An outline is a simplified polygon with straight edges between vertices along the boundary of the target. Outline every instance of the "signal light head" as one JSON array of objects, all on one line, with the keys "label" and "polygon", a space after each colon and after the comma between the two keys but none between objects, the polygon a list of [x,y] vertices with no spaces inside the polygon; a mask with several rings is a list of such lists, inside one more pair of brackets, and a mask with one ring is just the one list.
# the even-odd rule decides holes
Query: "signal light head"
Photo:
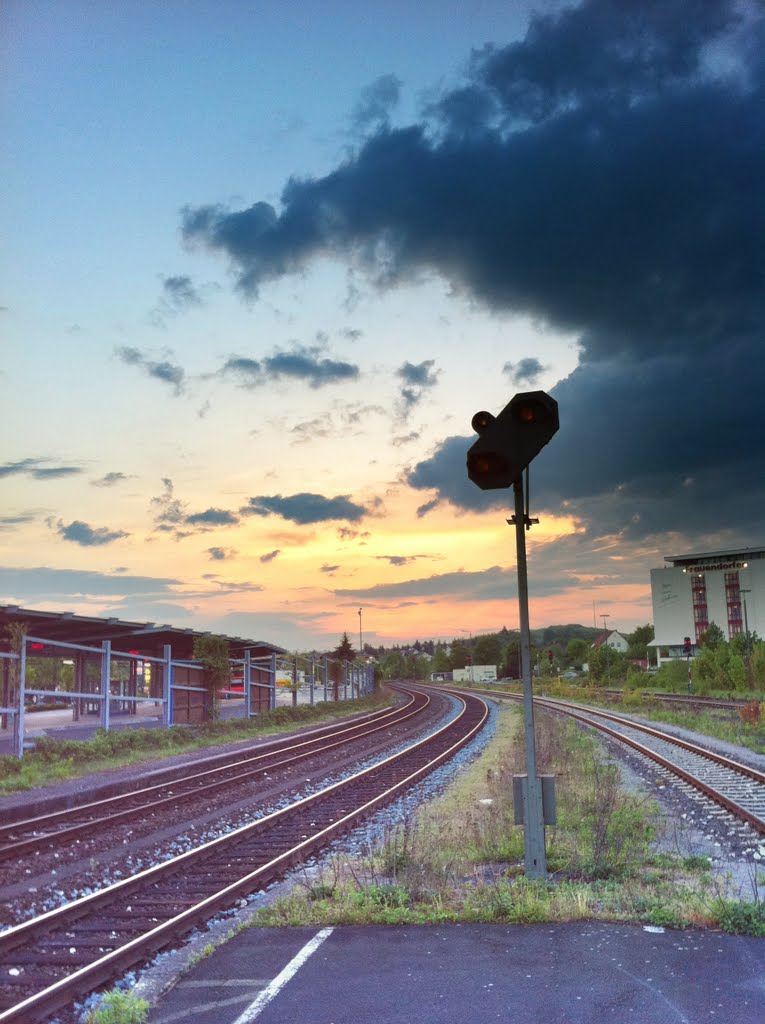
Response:
[{"label": "signal light head", "polygon": [[495,417],[490,413],[486,411],[479,411],[472,417],[471,426],[476,433],[481,434],[495,422]]},{"label": "signal light head", "polygon": [[524,470],[559,428],[558,407],[555,400],[542,391],[518,393],[496,417],[485,411],[477,412],[472,420],[472,426],[480,436],[472,445],[467,456],[467,476],[484,491],[512,486]]}]

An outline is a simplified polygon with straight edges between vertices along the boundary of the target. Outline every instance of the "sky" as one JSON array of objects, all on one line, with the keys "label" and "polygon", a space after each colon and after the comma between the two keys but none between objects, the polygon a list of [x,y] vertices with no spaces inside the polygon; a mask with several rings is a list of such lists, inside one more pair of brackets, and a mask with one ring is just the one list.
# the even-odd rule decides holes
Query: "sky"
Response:
[{"label": "sky", "polygon": [[560,430],[530,467],[530,511],[540,522],[527,533],[531,626],[577,622],[629,631],[652,619],[649,573],[668,555],[765,544],[765,425],[763,331],[765,320],[765,15],[755,0],[539,0],[252,2],[241,0],[6,0],[0,7],[0,409],[0,604],[192,627],[303,650],[334,648],[343,632],[373,644],[457,638],[519,625],[511,491],[477,489],[464,470],[475,411],[499,412],[516,392],[547,390],[559,403]]}]

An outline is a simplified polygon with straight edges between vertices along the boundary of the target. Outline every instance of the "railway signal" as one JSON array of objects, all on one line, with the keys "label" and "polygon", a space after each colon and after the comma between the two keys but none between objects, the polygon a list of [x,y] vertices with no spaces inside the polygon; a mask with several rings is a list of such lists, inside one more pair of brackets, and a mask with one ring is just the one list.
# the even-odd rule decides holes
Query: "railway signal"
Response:
[{"label": "railway signal", "polygon": [[[527,775],[519,778],[517,790],[522,807],[516,806],[524,825],[524,863],[527,876],[546,878],[545,832],[545,804],[541,777],[537,774],[534,726],[525,531],[538,520],[530,520],[524,496],[523,471],[559,429],[558,405],[554,398],[541,391],[517,393],[496,417],[483,410],[472,417],[472,426],[479,436],[467,452],[467,475],[482,490],[513,488],[515,513],[507,522],[515,525],[516,538],[520,632],[520,655],[524,700],[524,727]],[[555,823],[552,811],[547,818],[547,823]],[[547,655],[552,666],[553,654],[551,650]],[[554,793],[551,778],[547,788]],[[548,805],[554,805],[554,799],[548,799]]]},{"label": "railway signal", "polygon": [[467,456],[468,477],[483,490],[510,487],[557,431],[559,427],[558,405],[554,398],[541,391],[516,394],[497,417],[483,410],[473,416],[472,427],[480,436],[469,450]]}]

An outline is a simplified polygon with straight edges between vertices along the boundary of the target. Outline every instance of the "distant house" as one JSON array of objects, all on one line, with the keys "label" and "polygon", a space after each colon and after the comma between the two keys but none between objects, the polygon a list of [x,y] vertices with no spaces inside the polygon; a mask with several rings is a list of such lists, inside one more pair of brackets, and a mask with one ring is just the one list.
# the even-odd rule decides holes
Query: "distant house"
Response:
[{"label": "distant house", "polygon": [[603,647],[607,647],[621,653],[627,653],[629,646],[627,639],[617,631],[604,631],[596,637],[591,646],[594,649],[599,649]]}]

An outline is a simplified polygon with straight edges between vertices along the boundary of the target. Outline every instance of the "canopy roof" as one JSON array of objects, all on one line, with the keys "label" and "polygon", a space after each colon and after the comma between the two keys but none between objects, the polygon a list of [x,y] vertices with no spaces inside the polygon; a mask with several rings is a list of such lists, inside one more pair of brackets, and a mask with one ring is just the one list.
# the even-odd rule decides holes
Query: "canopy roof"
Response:
[{"label": "canopy roof", "polygon": [[[6,627],[18,623],[24,623],[28,635],[42,639],[98,647],[103,640],[110,640],[114,650],[142,654],[148,657],[162,657],[164,645],[171,644],[173,657],[183,660],[192,659],[194,638],[205,635],[207,631],[179,628],[164,624],[132,622],[113,618],[101,618],[79,615],[72,612],[53,612],[23,609],[15,605],[0,606],[0,651],[9,651],[9,637]],[[266,641],[237,637],[223,636],[228,643],[231,658],[242,658],[248,648],[254,657],[286,653],[284,649]]]}]

